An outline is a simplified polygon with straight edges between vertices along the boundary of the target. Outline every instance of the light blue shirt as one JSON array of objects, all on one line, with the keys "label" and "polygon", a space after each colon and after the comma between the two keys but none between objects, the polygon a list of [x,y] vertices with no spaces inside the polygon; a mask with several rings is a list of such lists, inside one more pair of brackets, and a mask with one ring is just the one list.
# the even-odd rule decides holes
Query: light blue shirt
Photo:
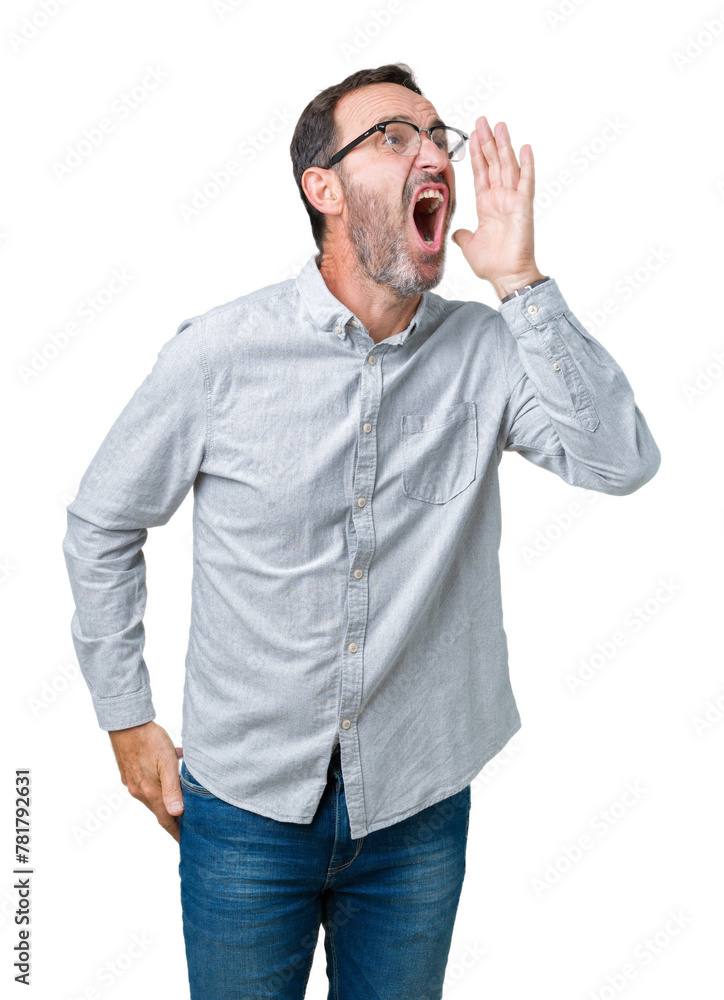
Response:
[{"label": "light blue shirt", "polygon": [[630,494],[655,476],[661,456],[622,368],[570,311],[553,278],[494,309],[477,301],[450,301],[426,291],[407,329],[376,343],[353,313],[330,293],[312,255],[296,278],[272,284],[182,323],[103,440],[70,506],[63,546],[75,603],[71,635],[101,729],[124,729],[156,718],[144,649],[145,565],[142,550],[149,528],[166,523],[194,487],[192,608],[183,700],[182,744],[188,768],[205,788],[229,803],[281,821],[311,823],[323,792],[332,748],[339,742],[352,838],[392,825],[464,788],[522,725],[509,680],[498,557],[501,530],[498,467],[504,451],[514,451],[571,484],[613,495]]}]

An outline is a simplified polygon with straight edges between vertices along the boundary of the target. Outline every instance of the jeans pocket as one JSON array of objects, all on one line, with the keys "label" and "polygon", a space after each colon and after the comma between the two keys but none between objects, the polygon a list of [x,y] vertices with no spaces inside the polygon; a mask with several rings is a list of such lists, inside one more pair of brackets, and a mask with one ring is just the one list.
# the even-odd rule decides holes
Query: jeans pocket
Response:
[{"label": "jeans pocket", "polygon": [[181,770],[179,775],[179,779],[182,787],[193,793],[209,797],[214,797],[212,792],[202,786],[197,781],[189,771],[184,760],[182,760]]},{"label": "jeans pocket", "polygon": [[402,414],[401,419],[401,439],[403,459],[402,482],[404,493],[409,497],[429,503],[445,503],[464,491],[475,480],[478,448],[476,402],[464,401],[429,413]]}]

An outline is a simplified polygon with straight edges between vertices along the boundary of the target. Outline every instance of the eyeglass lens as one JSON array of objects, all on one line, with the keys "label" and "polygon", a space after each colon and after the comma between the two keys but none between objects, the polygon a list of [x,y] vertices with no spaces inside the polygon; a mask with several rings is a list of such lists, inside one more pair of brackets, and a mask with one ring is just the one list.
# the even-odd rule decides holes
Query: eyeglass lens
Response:
[{"label": "eyeglass lens", "polygon": [[[393,123],[385,126],[385,135],[388,142],[395,151],[403,155],[415,155],[421,143],[419,134],[411,125],[404,123]],[[452,129],[438,127],[433,130],[431,137],[433,141],[438,147],[449,155],[451,160],[456,161],[463,159],[465,150],[465,145],[460,134]]]}]

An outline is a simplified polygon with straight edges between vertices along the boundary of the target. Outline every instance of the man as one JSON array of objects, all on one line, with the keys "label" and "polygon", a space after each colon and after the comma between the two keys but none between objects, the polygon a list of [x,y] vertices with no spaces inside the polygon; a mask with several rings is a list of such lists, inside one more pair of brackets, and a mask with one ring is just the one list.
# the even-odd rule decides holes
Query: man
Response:
[{"label": "man", "polygon": [[[182,323],[108,434],[70,503],[64,549],[76,604],[72,634],[101,728],[108,731],[124,783],[180,844],[181,901],[192,997],[303,997],[321,922],[324,928],[331,999],[439,998],[464,874],[471,781],[521,726],[509,680],[498,561],[501,524],[497,472],[503,451],[512,450],[571,484],[614,495],[628,495],[650,480],[659,468],[660,453],[620,366],[571,313],[554,279],[538,270],[533,241],[534,167],[529,144],[515,157],[506,126],[479,117],[469,138],[479,228],[452,233],[474,275],[493,284],[501,309],[437,296],[455,202],[455,169],[469,136],[446,128],[403,63],[359,72],[316,96],[301,115],[291,145],[294,173],[318,249],[295,278],[268,286]],[[195,498],[193,603],[184,693],[183,762],[156,718],[143,651],[145,582],[142,548],[149,527],[166,523],[193,486]]]}]

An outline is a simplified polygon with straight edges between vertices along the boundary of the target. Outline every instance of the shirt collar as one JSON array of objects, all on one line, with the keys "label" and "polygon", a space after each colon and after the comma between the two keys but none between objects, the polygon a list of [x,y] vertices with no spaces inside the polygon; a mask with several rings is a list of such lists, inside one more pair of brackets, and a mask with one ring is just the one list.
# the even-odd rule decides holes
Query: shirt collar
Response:
[{"label": "shirt collar", "polygon": [[[346,336],[348,324],[361,328],[362,324],[355,315],[334,296],[327,286],[317,264],[319,254],[311,255],[295,279],[298,291],[311,316],[319,328],[328,331],[342,339]],[[385,339],[384,344],[404,344],[422,324],[422,320],[428,311],[428,292],[423,292],[415,314],[405,330]]]}]

